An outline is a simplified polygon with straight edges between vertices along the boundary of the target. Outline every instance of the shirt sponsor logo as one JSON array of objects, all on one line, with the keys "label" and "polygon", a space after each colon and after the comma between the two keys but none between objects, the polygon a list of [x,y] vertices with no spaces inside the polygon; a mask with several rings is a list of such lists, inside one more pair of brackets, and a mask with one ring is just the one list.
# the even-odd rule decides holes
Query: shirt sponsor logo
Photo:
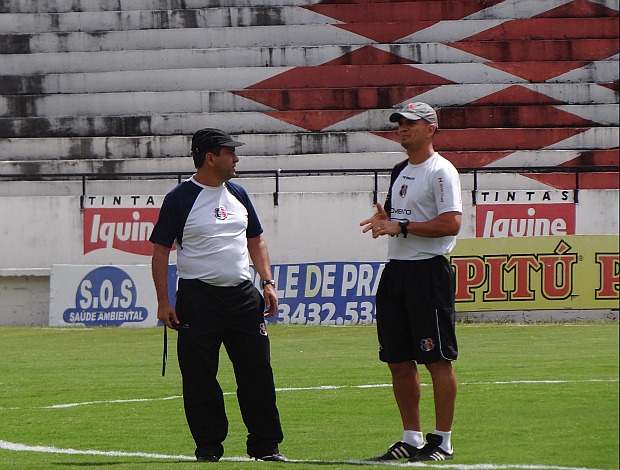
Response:
[{"label": "shirt sponsor logo", "polygon": [[391,210],[391,214],[406,215],[411,215],[412,213],[413,212],[409,209],[405,209],[397,208],[399,209],[392,208]]},{"label": "shirt sponsor logo", "polygon": [[220,220],[225,220],[228,216],[228,214],[226,209],[224,206],[220,206],[220,207],[215,208],[214,213],[216,218]]}]

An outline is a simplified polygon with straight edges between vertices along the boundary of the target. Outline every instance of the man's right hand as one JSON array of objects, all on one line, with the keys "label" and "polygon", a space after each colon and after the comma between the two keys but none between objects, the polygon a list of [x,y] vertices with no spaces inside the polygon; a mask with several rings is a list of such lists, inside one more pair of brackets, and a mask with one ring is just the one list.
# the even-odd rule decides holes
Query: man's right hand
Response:
[{"label": "man's right hand", "polygon": [[173,329],[177,329],[179,323],[180,323],[175,310],[169,302],[162,302],[158,304],[157,318],[169,328]]},{"label": "man's right hand", "polygon": [[387,213],[380,203],[377,203],[376,206],[377,211],[373,216],[359,223],[363,228],[362,232],[365,233],[372,230],[372,234],[373,238],[389,233],[386,226],[391,221]]}]

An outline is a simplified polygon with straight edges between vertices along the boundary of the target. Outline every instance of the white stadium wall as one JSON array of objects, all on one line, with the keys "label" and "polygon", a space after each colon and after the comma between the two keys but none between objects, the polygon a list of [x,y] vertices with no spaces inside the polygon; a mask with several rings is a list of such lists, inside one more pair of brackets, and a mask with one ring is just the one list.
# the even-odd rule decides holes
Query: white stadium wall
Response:
[{"label": "white stadium wall", "polygon": [[[149,224],[137,215],[129,219],[139,223],[132,228],[120,214],[114,224],[104,217],[106,212],[125,211],[132,213],[152,209],[144,203],[149,199],[159,207],[162,195],[122,196],[116,198],[117,206],[112,203],[114,196],[95,197],[95,202],[81,210],[80,197],[72,196],[42,197],[4,197],[0,206],[0,220],[12,222],[2,225],[2,244],[0,260],[0,286],[2,301],[0,324],[48,324],[51,266],[60,265],[93,266],[116,266],[149,265],[150,242],[143,240],[149,234]],[[307,263],[384,262],[386,253],[386,239],[373,240],[368,234],[362,234],[358,223],[373,213],[372,191],[340,193],[281,193],[276,207],[272,193],[252,194],[253,200],[264,226],[273,265]],[[618,191],[609,190],[597,191],[579,191],[579,203],[547,204],[560,220],[554,233],[552,217],[546,225],[548,236],[605,235],[618,237]],[[490,244],[501,235],[488,228],[477,236],[476,212],[484,203],[473,206],[471,191],[463,191],[464,210],[463,225],[459,238],[464,244],[466,240],[477,240],[488,243],[477,248],[483,256],[491,251]],[[517,198],[561,199],[565,192],[516,190]],[[128,238],[135,237],[135,249],[117,245],[118,237],[111,235],[122,223]],[[533,253],[546,237],[526,237]],[[525,210],[541,206],[539,200],[531,203],[508,205],[508,209],[524,206]],[[561,210],[574,210],[574,224],[565,221]],[[103,216],[93,218],[97,223],[85,222],[91,210],[99,210]],[[530,225],[534,231],[536,216],[530,216]],[[481,191],[477,199],[483,200],[487,191]],[[493,198],[502,196],[491,191]],[[502,233],[514,239],[514,234]],[[525,218],[522,227],[528,226]],[[468,318],[476,315],[470,312]]]}]

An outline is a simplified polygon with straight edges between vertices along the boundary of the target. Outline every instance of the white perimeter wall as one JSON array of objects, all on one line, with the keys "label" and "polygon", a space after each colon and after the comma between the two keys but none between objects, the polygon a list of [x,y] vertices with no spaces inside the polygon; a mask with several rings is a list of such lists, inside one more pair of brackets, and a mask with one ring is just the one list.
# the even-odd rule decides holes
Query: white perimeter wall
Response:
[{"label": "white perimeter wall", "polygon": [[[97,250],[84,255],[82,235],[83,225],[79,196],[47,196],[31,197],[0,197],[0,234],[3,242],[0,246],[0,324],[26,325],[47,323],[49,303],[49,277],[52,264],[118,265],[150,264],[150,257],[111,250]],[[272,193],[253,194],[252,198],[263,224],[273,264],[331,261],[385,261],[386,239],[373,240],[368,234],[362,234],[358,223],[373,213],[371,191],[341,193],[280,193],[279,206],[274,206]],[[585,191],[579,192],[579,203],[576,208],[576,233],[581,235],[596,234],[618,234],[619,191],[615,190]],[[464,216],[460,238],[475,238],[475,212],[470,191],[463,191]],[[379,201],[383,200],[386,194],[380,193]]]}]

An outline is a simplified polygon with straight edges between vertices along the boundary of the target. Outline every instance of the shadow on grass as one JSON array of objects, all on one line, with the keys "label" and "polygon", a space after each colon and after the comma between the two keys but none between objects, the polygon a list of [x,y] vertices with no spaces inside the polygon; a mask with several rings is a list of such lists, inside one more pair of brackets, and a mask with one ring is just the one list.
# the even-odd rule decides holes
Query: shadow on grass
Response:
[{"label": "shadow on grass", "polygon": [[[217,464],[250,464],[267,465],[272,464],[286,466],[298,464],[317,466],[396,466],[407,466],[407,461],[379,461],[357,460],[290,460],[286,462],[258,462],[251,460],[230,459],[222,458]],[[121,465],[135,466],[144,465],[153,465],[154,461],[119,461],[115,462],[55,462],[51,464],[60,467],[99,467]],[[170,460],[165,463],[166,465],[173,464],[180,464],[197,463],[196,461],[188,460]],[[164,463],[164,462],[157,460],[158,465]]]}]

